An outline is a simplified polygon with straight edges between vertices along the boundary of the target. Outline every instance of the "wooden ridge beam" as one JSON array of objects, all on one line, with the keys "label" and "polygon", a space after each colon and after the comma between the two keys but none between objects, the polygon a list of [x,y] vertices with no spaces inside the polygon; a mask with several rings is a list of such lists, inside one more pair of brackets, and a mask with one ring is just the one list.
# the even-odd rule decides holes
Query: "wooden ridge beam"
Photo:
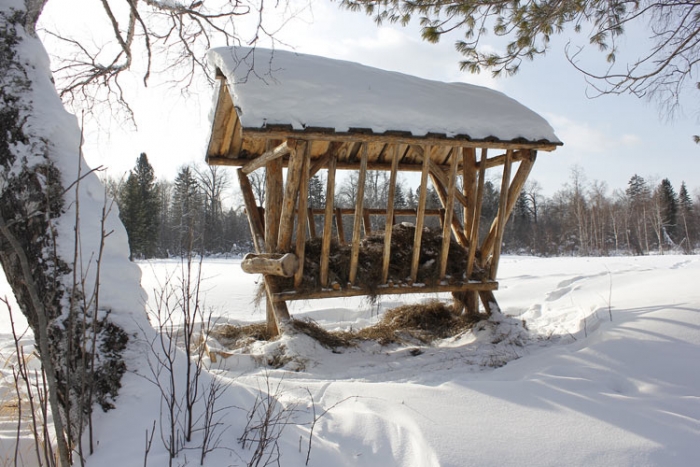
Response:
[{"label": "wooden ridge beam", "polygon": [[415,137],[411,135],[399,134],[376,134],[364,132],[350,133],[339,133],[332,131],[307,130],[297,131],[290,129],[268,128],[244,128],[242,128],[246,138],[254,138],[283,140],[289,138],[297,138],[307,140],[330,141],[393,144],[407,144],[421,146],[425,145],[461,147],[490,148],[507,150],[528,149],[534,149],[546,151],[552,151],[563,144],[544,141],[533,142],[523,141],[509,141],[470,140],[465,138],[449,138],[434,136]]},{"label": "wooden ridge beam", "polygon": [[[244,166],[256,159],[233,159],[221,157],[210,156],[206,161],[211,165],[215,165],[239,167]],[[408,163],[400,160],[400,171],[405,172],[418,172],[422,171],[422,164],[418,163]],[[337,164],[337,170],[358,170],[359,166],[358,162],[349,162],[339,157]],[[380,171],[391,171],[391,163],[379,162],[368,162],[367,170]],[[497,167],[504,164],[505,158],[505,153],[487,160],[485,163],[487,169]],[[521,150],[514,151],[512,161],[515,162],[520,161],[528,157],[530,150],[521,148]],[[319,158],[313,159],[312,174],[325,167],[318,161],[325,158],[325,154]],[[290,156],[284,156],[281,158],[285,167],[289,165]],[[463,170],[462,164],[458,164],[458,170]],[[443,172],[442,166],[435,163],[435,167],[440,167]],[[340,144],[340,153],[344,144]],[[413,150],[416,146],[408,146]]]}]

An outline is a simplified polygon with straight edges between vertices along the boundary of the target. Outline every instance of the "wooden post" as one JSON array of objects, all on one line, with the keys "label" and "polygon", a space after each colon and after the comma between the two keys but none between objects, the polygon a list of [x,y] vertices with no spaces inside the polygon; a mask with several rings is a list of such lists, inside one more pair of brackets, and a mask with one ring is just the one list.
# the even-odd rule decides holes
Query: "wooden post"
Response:
[{"label": "wooden post", "polygon": [[463,193],[467,203],[463,212],[465,234],[467,238],[471,237],[472,228],[474,219],[474,215],[476,203],[475,203],[477,183],[476,153],[474,148],[467,148],[463,150],[462,172],[463,182]]},{"label": "wooden post", "polygon": [[311,143],[307,143],[303,156],[301,176],[299,191],[297,228],[296,243],[296,254],[299,259],[299,266],[295,274],[294,284],[295,288],[299,288],[303,280],[307,223],[308,209],[307,211],[308,201],[308,194],[310,157]]},{"label": "wooden post", "polygon": [[397,173],[398,169],[399,151],[398,144],[394,145],[394,146],[389,184],[389,190],[387,204],[387,210],[385,218],[383,259],[382,270],[382,284],[386,284],[388,280],[388,274],[390,261],[391,247],[391,243],[394,219],[394,200],[396,188]]},{"label": "wooden post", "polygon": [[502,180],[498,214],[497,215],[497,228],[492,258],[490,266],[489,276],[493,281],[496,277],[502,244],[503,235],[507,218],[507,209],[508,193],[510,185],[511,169],[511,162],[512,150],[508,150],[506,156],[506,161],[503,167],[503,175]]},{"label": "wooden post", "polygon": [[263,225],[250,182],[247,176],[243,173],[241,169],[238,169],[237,172],[239,183],[243,197],[253,241],[256,252],[261,253],[265,251],[265,246]]},{"label": "wooden post", "polygon": [[312,207],[308,207],[307,210],[307,215],[309,234],[309,238],[316,238],[317,236],[316,222],[314,214],[313,209]]},{"label": "wooden post", "polygon": [[445,279],[451,236],[451,230],[454,207],[454,203],[456,188],[456,181],[457,163],[462,157],[462,148],[457,147],[453,152],[449,175],[447,191],[447,203],[445,207],[445,217],[442,232],[443,237],[442,242],[442,248],[440,258],[440,280]]},{"label": "wooden post", "polygon": [[361,228],[363,217],[365,183],[368,158],[368,143],[362,144],[362,152],[360,170],[358,181],[358,186],[353,229],[353,235],[351,249],[351,258],[349,276],[349,280],[350,284],[354,284],[356,277],[359,257],[359,253],[361,232]]},{"label": "wooden post", "polygon": [[307,142],[302,140],[297,140],[294,149],[292,150],[287,175],[287,179],[281,213],[277,249],[278,252],[288,252],[291,246],[292,237],[294,225],[294,218],[299,191],[299,187],[301,180],[303,162],[305,157]]},{"label": "wooden post", "polygon": [[332,237],[332,226],[334,203],[336,165],[337,159],[334,154],[329,161],[326,192],[326,201],[322,242],[322,246],[320,268],[320,279],[322,287],[329,287],[329,282],[328,271],[331,241]]},{"label": "wooden post", "polygon": [[485,181],[485,174],[486,166],[485,162],[487,158],[487,148],[482,148],[481,153],[481,162],[479,169],[478,183],[475,203],[475,207],[473,213],[473,218],[471,222],[471,233],[469,243],[469,251],[467,267],[467,279],[469,279],[473,271],[474,262],[479,240],[479,234],[481,211],[483,200]]},{"label": "wooden post", "polygon": [[[436,164],[430,159],[430,173],[432,177],[436,178],[441,185],[445,187],[449,184],[445,172]],[[464,206],[466,206],[467,202],[464,195],[460,191],[455,191],[454,195],[459,202]]]},{"label": "wooden post", "polygon": [[[450,224],[456,239],[463,247],[468,248],[468,240],[464,233],[464,228],[460,222],[455,216],[451,216],[449,226]],[[448,195],[446,186],[443,186],[441,180],[431,172],[430,176],[442,205],[444,210],[448,203]],[[440,219],[441,217],[441,226],[443,226],[445,218],[444,214],[441,210]],[[454,202],[452,202],[452,203],[454,207]]]},{"label": "wooden post", "polygon": [[[508,199],[506,207],[505,217],[506,221],[510,216],[514,208],[520,193],[534,164],[536,157],[536,152],[532,151],[529,158],[525,158],[521,161],[517,171],[511,183],[508,195]],[[486,261],[495,244],[495,237],[497,233],[496,228],[496,220],[494,220],[490,230],[481,247],[482,253],[482,261]]]},{"label": "wooden post", "polygon": [[[469,245],[466,274],[466,279],[470,280],[473,270],[478,245],[481,210],[483,199],[487,153],[487,149],[482,147],[481,156],[481,163],[479,166],[478,185],[475,180],[468,183],[473,186],[470,190],[471,195],[466,195],[468,201],[471,199],[470,207],[464,213],[468,216],[465,220],[465,225],[469,225],[468,236],[469,234]],[[468,290],[464,292],[452,295],[455,299],[455,311],[461,311],[465,306],[467,315],[476,316],[479,312],[479,303],[477,291]],[[473,175],[469,175],[465,174],[466,180],[473,179],[476,175],[476,167],[475,154],[472,153],[469,158],[474,163],[470,169]]]},{"label": "wooden post", "polygon": [[[265,171],[265,215],[264,219],[265,239],[265,252],[270,253],[275,252],[277,245],[282,202],[283,198],[283,163],[282,158],[277,158],[267,163]],[[266,320],[268,332],[271,337],[280,334],[276,314],[272,296],[267,293],[266,302]],[[267,151],[273,150],[269,141],[266,147]],[[286,308],[286,304],[282,303],[277,306]],[[282,316],[289,313],[281,312]]]},{"label": "wooden post", "polygon": [[[251,186],[248,177],[243,173],[241,169],[237,169],[240,187],[243,194],[247,214],[254,242],[256,253],[265,253],[265,242],[263,236],[263,228]],[[279,334],[282,323],[290,319],[286,303],[282,302],[276,302],[273,298],[277,291],[272,279],[266,275],[263,276],[267,298],[268,308],[267,324],[268,330],[273,336]]]},{"label": "wooden post", "polygon": [[482,302],[485,309],[487,315],[491,316],[493,312],[497,312],[497,313],[501,311],[499,306],[492,291],[488,290],[489,291],[479,291],[478,294]]},{"label": "wooden post", "polygon": [[346,242],[345,237],[343,219],[342,215],[342,211],[340,208],[336,208],[335,212],[336,214],[335,218],[336,220],[336,228],[338,237],[338,241],[341,245],[345,245]]},{"label": "wooden post", "polygon": [[364,231],[365,237],[371,235],[372,231],[371,228],[371,224],[370,213],[367,209],[363,209],[363,221]]},{"label": "wooden post", "polygon": [[432,148],[429,144],[423,148],[423,158],[419,199],[419,204],[416,217],[416,223],[413,248],[412,252],[411,275],[411,281],[416,282],[419,264],[421,249],[422,233],[424,222],[425,209],[427,198],[427,188],[430,160],[430,155]]}]

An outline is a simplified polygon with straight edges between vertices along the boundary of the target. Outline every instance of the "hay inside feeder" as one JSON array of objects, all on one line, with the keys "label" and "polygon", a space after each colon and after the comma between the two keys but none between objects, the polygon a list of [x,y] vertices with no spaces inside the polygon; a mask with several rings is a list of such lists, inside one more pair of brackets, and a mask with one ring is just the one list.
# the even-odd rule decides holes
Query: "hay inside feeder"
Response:
[{"label": "hay inside feeder", "polygon": [[[382,269],[385,232],[376,232],[366,237],[361,241],[355,287],[362,288],[370,298],[376,297],[378,288],[382,285]],[[412,253],[415,231],[415,226],[408,224],[398,224],[392,228],[388,282],[398,286],[410,284]],[[439,280],[440,253],[442,246],[442,230],[435,228],[424,228],[422,236],[420,257],[416,283],[436,285]],[[300,292],[311,292],[321,290],[320,275],[320,265],[322,245],[322,238],[314,238],[306,241],[303,278],[300,286],[295,289]],[[450,284],[463,283],[469,280],[482,280],[485,272],[475,267],[470,278],[465,277],[468,255],[468,250],[451,238],[447,260],[446,281]],[[329,282],[343,289],[348,287],[351,256],[351,246],[341,244],[334,238],[331,242],[329,261]],[[277,282],[282,290],[294,290],[293,279],[281,279]]]}]

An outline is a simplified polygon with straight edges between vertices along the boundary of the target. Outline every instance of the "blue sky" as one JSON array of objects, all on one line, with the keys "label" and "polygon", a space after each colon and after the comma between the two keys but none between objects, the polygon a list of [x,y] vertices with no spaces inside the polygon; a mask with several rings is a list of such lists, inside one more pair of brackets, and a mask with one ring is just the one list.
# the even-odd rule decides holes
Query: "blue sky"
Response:
[{"label": "blue sky", "polygon": [[[386,26],[379,28],[364,14],[339,10],[336,3],[316,1],[276,35],[285,44],[278,47],[347,60],[442,81],[462,81],[495,88],[518,100],[546,118],[564,143],[563,147],[552,153],[541,153],[530,178],[539,182],[545,194],[551,194],[569,180],[572,167],[578,166],[590,181],[605,181],[611,189],[624,188],[630,177],[636,173],[657,184],[662,178],[669,178],[677,190],[683,180],[692,191],[700,187],[700,147],[692,142],[692,135],[699,133],[696,110],[689,106],[672,121],[665,118],[654,104],[631,96],[603,96],[593,99],[586,96],[591,91],[583,76],[568,63],[564,55],[564,46],[569,37],[556,37],[547,55],[523,64],[519,73],[512,77],[493,80],[488,73],[473,75],[459,71],[458,62],[460,57],[449,38],[435,45],[421,41],[417,27]],[[86,125],[86,143],[84,151],[90,164],[108,166],[109,173],[116,177],[132,168],[139,153],[146,152],[159,177],[172,179],[180,166],[191,161],[202,161],[209,129],[208,115],[212,100],[212,91],[203,79],[195,84],[187,95],[153,81],[146,90],[135,77],[129,89],[137,116],[138,132],[103,116],[100,130],[93,124]],[[635,56],[642,52],[647,33],[642,26],[623,39],[622,55]],[[68,20],[59,14],[62,0],[49,1],[46,14],[49,19],[59,24]],[[604,64],[604,56],[591,50],[591,66]],[[575,43],[585,43],[585,35],[571,35]],[[695,95],[690,95],[689,102],[697,102]]]}]

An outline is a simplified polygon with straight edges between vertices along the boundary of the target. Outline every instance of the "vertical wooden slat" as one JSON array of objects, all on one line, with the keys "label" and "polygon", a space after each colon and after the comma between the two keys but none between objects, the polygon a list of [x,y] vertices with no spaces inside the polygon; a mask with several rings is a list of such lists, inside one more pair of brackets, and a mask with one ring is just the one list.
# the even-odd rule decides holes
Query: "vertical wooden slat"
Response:
[{"label": "vertical wooden slat", "polygon": [[[464,233],[464,228],[458,219],[454,216],[452,216],[450,222],[451,227],[456,239],[463,247],[468,248],[468,239]],[[444,210],[447,203],[448,196],[446,187],[442,184],[442,180],[431,171],[430,176]],[[441,212],[440,219],[442,227],[445,219],[444,213]]]},{"label": "vertical wooden slat", "polygon": [[[505,216],[507,222],[514,208],[520,193],[534,164],[536,157],[536,151],[531,151],[529,157],[522,160],[512,181],[509,190]],[[497,223],[495,219],[489,232],[483,243],[481,248],[483,261],[487,259],[495,244],[495,237],[497,233]]]},{"label": "vertical wooden slat", "polygon": [[[283,162],[281,157],[267,163],[265,169],[265,211],[264,218],[265,240],[265,250],[268,254],[274,252],[277,246],[281,209],[283,197]],[[266,305],[266,321],[269,335],[274,336],[279,334],[279,330],[276,317],[277,313],[270,294],[267,294]],[[269,151],[274,148],[272,142],[268,141],[266,150]],[[286,308],[286,304],[277,304],[277,308]],[[280,313],[283,316],[285,312]]]},{"label": "vertical wooden slat", "polygon": [[237,169],[237,173],[240,187],[243,197],[253,241],[256,253],[261,253],[265,252],[264,230],[258,207],[256,203],[251,184],[247,176],[243,173],[241,169]]},{"label": "vertical wooden slat", "polygon": [[329,162],[327,180],[326,201],[322,242],[322,246],[320,268],[320,278],[322,287],[329,287],[329,282],[328,271],[331,241],[332,237],[332,227],[334,203],[336,169],[337,161],[337,157],[334,153]]},{"label": "vertical wooden slat", "polygon": [[473,225],[475,207],[476,203],[477,174],[476,161],[476,153],[475,148],[465,148],[463,151],[462,172],[463,182],[463,194],[466,199],[467,203],[463,211],[465,237],[470,238]]},{"label": "vertical wooden slat", "polygon": [[366,177],[368,157],[368,152],[367,143],[363,143],[362,152],[359,177],[358,179],[357,196],[355,211],[352,242],[351,249],[351,258],[349,276],[349,280],[350,284],[354,284],[356,278],[359,256],[359,252],[361,236],[361,225],[363,220],[364,198],[365,181]]},{"label": "vertical wooden slat", "polygon": [[501,250],[503,234],[507,217],[508,192],[510,187],[510,182],[512,158],[512,150],[506,151],[506,158],[503,170],[503,174],[501,186],[501,191],[499,203],[499,208],[497,216],[498,224],[492,258],[491,260],[489,276],[493,281],[496,277]]},{"label": "vertical wooden slat", "polygon": [[473,213],[473,218],[471,222],[471,233],[469,243],[469,252],[467,266],[467,279],[470,279],[473,269],[475,258],[475,256],[478,246],[481,211],[483,200],[485,181],[485,174],[487,155],[487,148],[482,148],[480,160],[478,182],[474,209]]},{"label": "vertical wooden slat", "polygon": [[343,219],[342,213],[340,208],[335,209],[336,217],[335,215],[336,223],[336,227],[338,238],[338,240],[341,245],[345,245],[346,242],[345,237]]},{"label": "vertical wooden slat", "polygon": [[308,211],[307,209],[309,196],[308,196],[310,157],[311,143],[308,143],[305,148],[303,158],[299,190],[297,227],[296,242],[296,254],[299,261],[299,266],[295,274],[294,281],[295,288],[300,287],[303,279],[305,255],[305,251]]},{"label": "vertical wooden slat", "polygon": [[446,275],[447,262],[449,251],[451,236],[452,219],[454,211],[454,204],[456,185],[457,162],[462,158],[462,148],[456,148],[453,152],[449,175],[447,191],[447,203],[445,206],[445,218],[443,223],[442,236],[443,234],[440,262],[440,280],[444,279]]},{"label": "vertical wooden slat", "polygon": [[280,219],[279,235],[278,239],[277,248],[278,252],[286,253],[290,250],[294,226],[294,218],[299,190],[302,168],[307,142],[302,140],[297,140],[292,150],[288,167],[287,178]]},{"label": "vertical wooden slat", "polygon": [[[255,199],[249,179],[239,168],[237,172],[239,180],[239,184],[242,192],[256,252],[261,253],[265,252],[265,240],[263,236],[263,229]],[[289,313],[285,302],[274,302],[272,298],[276,291],[272,279],[263,274],[263,280],[266,292],[268,308],[267,325],[268,331],[273,335],[279,334],[281,323],[285,321],[289,320]]]},{"label": "vertical wooden slat", "polygon": [[389,184],[389,190],[387,204],[387,210],[385,220],[385,230],[383,257],[382,272],[382,284],[386,284],[388,280],[388,274],[390,261],[391,247],[391,243],[394,220],[394,200],[395,196],[399,157],[399,148],[397,143],[393,148],[391,170]]},{"label": "vertical wooden slat", "polygon": [[412,252],[411,275],[411,281],[415,282],[417,278],[421,249],[422,233],[424,223],[426,200],[427,202],[427,188],[429,169],[430,156],[432,148],[429,144],[423,147],[423,159],[419,200],[419,204],[417,214],[413,248]]},{"label": "vertical wooden slat", "polygon": [[316,238],[317,236],[315,216],[313,212],[313,208],[308,206],[307,211],[307,217],[309,233],[309,237],[312,238]]},{"label": "vertical wooden slat", "polygon": [[370,214],[368,210],[367,209],[363,209],[363,223],[365,236],[369,236],[372,232],[371,227],[371,223]]}]

